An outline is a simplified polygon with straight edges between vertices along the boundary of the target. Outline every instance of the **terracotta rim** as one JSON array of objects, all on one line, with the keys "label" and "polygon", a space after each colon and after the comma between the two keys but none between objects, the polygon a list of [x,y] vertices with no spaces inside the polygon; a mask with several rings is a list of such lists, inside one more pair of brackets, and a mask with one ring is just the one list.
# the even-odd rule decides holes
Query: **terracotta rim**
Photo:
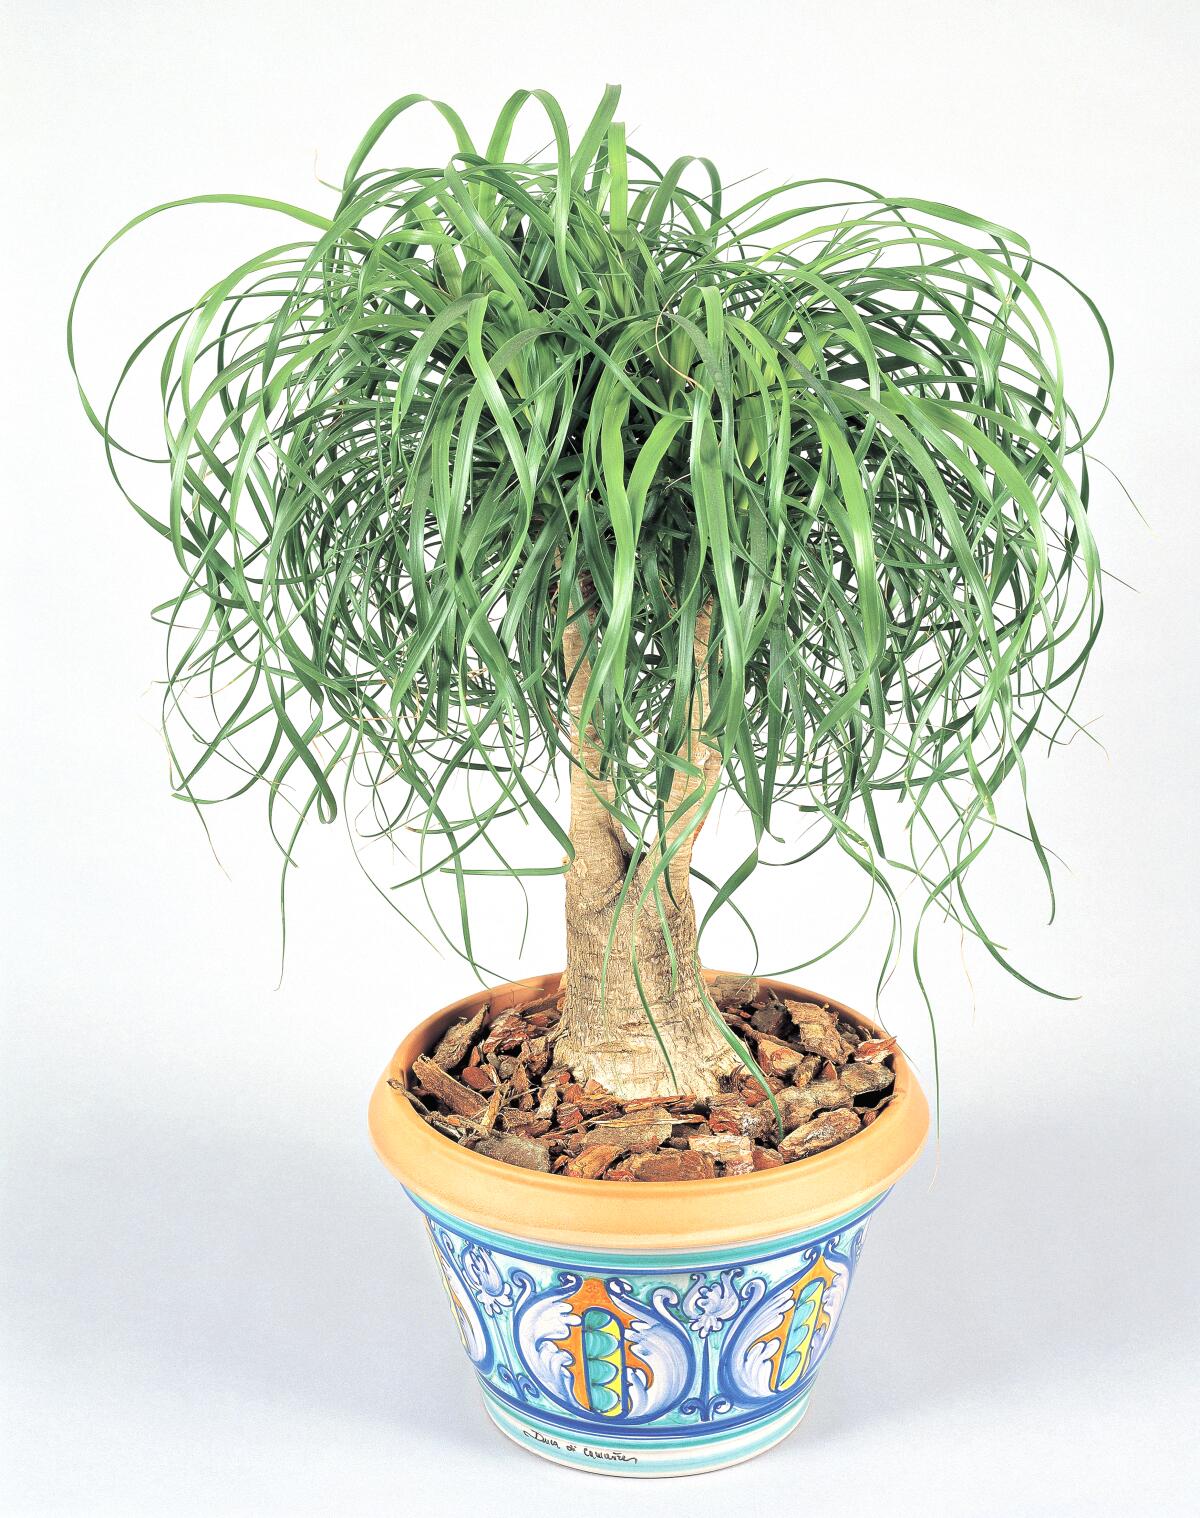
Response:
[{"label": "terracotta rim", "polygon": [[[559,972],[472,993],[425,1019],[404,1040],[377,1085],[370,1102],[369,1125],[374,1146],[387,1168],[415,1195],[458,1218],[504,1234],[576,1247],[624,1250],[697,1249],[756,1241],[818,1225],[858,1209],[891,1186],[918,1156],[928,1130],[928,1105],[905,1057],[896,1052],[894,1097],[877,1121],[837,1147],[803,1161],[748,1176],[701,1181],[618,1184],[528,1171],[464,1150],[426,1124],[389,1080],[405,1081],[414,1058],[430,1049],[451,1023],[489,1001],[495,1013],[558,988]],[[882,1032],[869,1019],[828,997],[779,981],[759,978],[764,986],[794,998],[821,1001],[875,1034]]]}]

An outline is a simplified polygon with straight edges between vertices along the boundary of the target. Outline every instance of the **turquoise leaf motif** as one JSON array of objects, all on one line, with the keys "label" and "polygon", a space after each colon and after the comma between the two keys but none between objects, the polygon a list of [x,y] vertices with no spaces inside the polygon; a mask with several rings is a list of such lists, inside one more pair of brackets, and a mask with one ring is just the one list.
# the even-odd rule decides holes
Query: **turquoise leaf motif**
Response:
[{"label": "turquoise leaf motif", "polygon": [[599,1307],[586,1310],[582,1320],[582,1339],[588,1400],[593,1411],[612,1416],[621,1410],[623,1381],[622,1325],[612,1314]]}]

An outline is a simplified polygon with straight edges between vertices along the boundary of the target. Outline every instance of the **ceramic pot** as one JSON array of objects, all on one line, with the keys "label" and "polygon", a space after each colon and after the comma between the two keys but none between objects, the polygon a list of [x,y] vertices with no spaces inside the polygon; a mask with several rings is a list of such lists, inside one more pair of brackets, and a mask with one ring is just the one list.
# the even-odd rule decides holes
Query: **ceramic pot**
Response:
[{"label": "ceramic pot", "polygon": [[[840,1319],[871,1215],[920,1151],[928,1126],[928,1106],[903,1056],[896,1053],[894,1097],[875,1122],[847,1141],[815,1157],[750,1176],[667,1183],[589,1181],[515,1168],[462,1149],[427,1125],[395,1086],[453,1022],[489,1002],[493,1015],[558,987],[558,974],[469,995],[426,1020],[402,1043],[371,1098],[370,1129],[377,1151],[421,1211],[457,1329],[480,1384],[486,1410],[501,1431],[523,1447],[567,1466],[629,1476],[689,1475],[743,1461],[777,1443],[799,1423]],[[875,1025],[837,1002],[767,979],[762,985],[798,1000],[820,1000],[874,1034]]]}]

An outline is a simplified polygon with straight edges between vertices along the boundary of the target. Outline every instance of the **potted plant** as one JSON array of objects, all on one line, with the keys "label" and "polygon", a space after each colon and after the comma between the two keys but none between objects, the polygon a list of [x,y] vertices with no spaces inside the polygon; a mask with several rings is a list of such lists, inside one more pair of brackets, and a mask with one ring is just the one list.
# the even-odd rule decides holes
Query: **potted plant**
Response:
[{"label": "potted plant", "polygon": [[[576,143],[549,94],[515,93],[482,147],[441,101],[455,150],[444,167],[370,167],[383,132],[422,97],[401,98],[376,120],[349,163],[338,205],[326,216],[252,197],[196,197],[277,209],[303,232],[243,264],[135,350],[158,358],[169,483],[158,505],[133,504],[173,547],[181,583],[168,607],[167,716],[179,794],[198,805],[222,762],[235,795],[262,781],[287,871],[303,823],[335,818],[349,788],[365,785],[377,835],[418,848],[409,884],[453,883],[460,953],[474,965],[468,906],[477,874],[564,874],[566,971],[479,991],[430,1016],[406,1037],[373,1094],[369,1122],[378,1151],[421,1208],[455,1319],[495,1422],[524,1446],[570,1465],[644,1476],[710,1469],[758,1453],[797,1424],[836,1326],[871,1213],[923,1143],[927,1105],[894,1039],[843,1004],[781,982],[702,970],[698,929],[753,869],[765,840],[806,832],[805,853],[832,842],[887,885],[898,869],[999,959],[962,886],[998,820],[997,788],[1022,781],[1030,738],[1063,725],[1100,621],[1100,579],[1088,518],[1087,439],[1063,393],[1057,345],[1036,289],[1047,274],[1017,234],[948,207],[824,181],[796,181],[729,205],[712,163],[684,158],[664,170],[627,144],[611,88]],[[693,848],[723,791],[752,819],[756,846],[696,917]],[[546,156],[516,160],[509,138],[527,105],[545,112],[555,144]],[[534,821],[563,861],[508,856],[506,825]],[[110,419],[83,398],[119,482],[125,456]],[[546,783],[567,776],[567,818]]]}]

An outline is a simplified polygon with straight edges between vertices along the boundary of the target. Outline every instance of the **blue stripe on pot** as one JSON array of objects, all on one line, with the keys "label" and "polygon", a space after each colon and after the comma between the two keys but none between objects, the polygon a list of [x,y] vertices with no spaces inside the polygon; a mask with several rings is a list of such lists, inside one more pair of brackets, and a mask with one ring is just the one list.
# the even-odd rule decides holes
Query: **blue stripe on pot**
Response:
[{"label": "blue stripe on pot", "polygon": [[543,1263],[557,1263],[582,1268],[634,1270],[688,1269],[768,1259],[841,1231],[868,1217],[890,1193],[890,1187],[857,1209],[805,1230],[784,1234],[743,1245],[724,1245],[704,1249],[643,1252],[621,1250],[591,1251],[573,1246],[527,1240],[491,1230],[475,1223],[465,1224],[405,1187],[409,1199],[429,1218],[456,1230],[468,1229],[474,1239],[512,1255]]},{"label": "blue stripe on pot", "polygon": [[604,1474],[639,1477],[663,1477],[694,1474],[719,1469],[753,1457],[781,1441],[798,1425],[808,1407],[808,1393],[778,1414],[759,1420],[753,1427],[717,1430],[689,1441],[686,1447],[639,1439],[611,1439],[599,1445],[586,1437],[573,1437],[557,1426],[548,1425],[527,1413],[516,1414],[485,1390],[484,1403],[489,1416],[503,1433],[523,1448],[570,1467]]}]

